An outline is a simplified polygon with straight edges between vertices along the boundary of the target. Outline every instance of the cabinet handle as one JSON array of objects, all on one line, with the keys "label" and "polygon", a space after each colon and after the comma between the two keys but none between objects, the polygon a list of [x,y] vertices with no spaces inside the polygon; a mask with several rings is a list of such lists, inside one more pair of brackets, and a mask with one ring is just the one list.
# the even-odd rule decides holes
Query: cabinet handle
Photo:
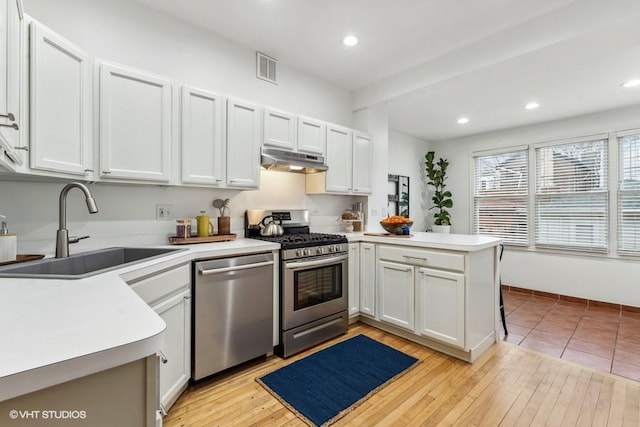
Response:
[{"label": "cabinet handle", "polygon": [[23,150],[28,152],[29,150],[28,146],[17,146],[19,147],[14,147],[15,150]]},{"label": "cabinet handle", "polygon": [[111,172],[109,171],[102,171],[102,174],[107,175],[111,174]]},{"label": "cabinet handle", "polygon": [[165,364],[169,361],[168,360],[162,351],[158,351],[158,354],[160,358],[162,363]]},{"label": "cabinet handle", "polygon": [[191,298],[191,296],[185,296],[183,297],[185,301],[188,300],[192,299]]},{"label": "cabinet handle", "polygon": [[0,127],[6,127],[11,128],[17,130],[19,130],[19,127],[17,123],[13,123],[11,124],[0,124]]},{"label": "cabinet handle", "polygon": [[0,114],[0,118],[7,118],[11,121],[15,121],[15,117],[13,113],[9,113],[5,114]]},{"label": "cabinet handle", "polygon": [[413,259],[422,261],[427,262],[427,258],[403,255],[403,257],[409,259]]},{"label": "cabinet handle", "polygon": [[94,170],[92,169],[84,169],[85,174],[86,173],[90,172],[94,172]]},{"label": "cabinet handle", "polygon": [[411,272],[411,268],[402,268],[387,266],[386,268],[393,270],[404,272]]}]

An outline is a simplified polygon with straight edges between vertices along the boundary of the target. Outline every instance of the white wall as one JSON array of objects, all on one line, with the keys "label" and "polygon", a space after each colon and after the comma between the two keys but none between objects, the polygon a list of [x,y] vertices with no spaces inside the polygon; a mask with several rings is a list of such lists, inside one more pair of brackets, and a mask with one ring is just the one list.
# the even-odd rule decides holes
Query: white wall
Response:
[{"label": "white wall", "polygon": [[[504,283],[531,289],[596,300],[636,306],[640,306],[640,294],[637,279],[640,275],[640,261],[616,259],[613,255],[607,258],[537,252],[533,249],[527,250],[508,249],[505,253],[502,264],[502,278]],[[433,144],[437,156],[448,158],[451,164],[448,184],[453,194],[454,204],[452,211],[453,222],[452,231],[456,233],[469,233],[471,221],[471,152],[513,146],[629,129],[640,128],[640,105],[627,108],[550,122],[543,124],[484,134],[473,137],[441,142]],[[610,187],[615,190],[615,182]]]},{"label": "white wall", "polygon": [[409,210],[410,216],[414,223],[412,230],[419,231],[425,231],[432,223],[432,215],[433,211],[429,211],[431,201],[426,182],[424,159],[425,154],[429,151],[430,144],[425,141],[394,131],[389,131],[389,138],[388,167],[388,173],[409,176],[410,192],[410,203]]},{"label": "white wall", "polygon": [[[25,12],[78,45],[92,56],[169,77],[178,84],[182,82],[226,95],[233,95],[258,103],[348,126],[353,125],[349,93],[315,77],[303,73],[280,63],[278,67],[278,86],[255,78],[255,52],[225,39],[169,17],[137,3],[127,0],[24,0]],[[80,192],[73,191],[69,194],[68,225],[71,234],[93,236],[71,247],[73,253],[107,244],[144,243],[151,244],[166,243],[166,237],[175,230],[175,222],[155,221],[155,204],[174,204],[174,217],[195,217],[201,209],[214,216],[213,198],[231,198],[232,231],[242,233],[244,210],[251,208],[309,208],[312,213],[312,229],[316,231],[337,232],[342,230],[341,224],[335,221],[341,211],[350,207],[356,199],[349,196],[305,195],[303,175],[262,171],[260,191],[244,191],[178,187],[130,186],[111,184],[96,184],[91,186],[100,209],[97,215],[89,215]],[[54,249],[55,231],[58,227],[58,196],[64,184],[58,183],[0,181],[0,212],[8,217],[10,231],[18,233],[18,253],[52,253]]]},{"label": "white wall", "polygon": [[190,85],[243,98],[263,104],[351,127],[352,114],[350,106],[350,96],[348,92],[318,78],[305,74],[282,63],[278,63],[278,86],[256,78],[255,51],[236,44],[231,41],[158,12],[134,1],[122,0],[23,0],[25,12],[79,46],[95,58],[107,60],[159,74]]}]

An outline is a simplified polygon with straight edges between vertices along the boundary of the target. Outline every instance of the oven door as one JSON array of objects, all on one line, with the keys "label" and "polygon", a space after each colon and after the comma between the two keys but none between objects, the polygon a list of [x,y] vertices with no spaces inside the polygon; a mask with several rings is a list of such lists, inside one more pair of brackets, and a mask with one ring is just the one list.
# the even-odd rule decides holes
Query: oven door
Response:
[{"label": "oven door", "polygon": [[282,329],[287,330],[348,309],[348,254],[320,256],[309,259],[283,261],[282,304],[281,308],[282,318]]}]

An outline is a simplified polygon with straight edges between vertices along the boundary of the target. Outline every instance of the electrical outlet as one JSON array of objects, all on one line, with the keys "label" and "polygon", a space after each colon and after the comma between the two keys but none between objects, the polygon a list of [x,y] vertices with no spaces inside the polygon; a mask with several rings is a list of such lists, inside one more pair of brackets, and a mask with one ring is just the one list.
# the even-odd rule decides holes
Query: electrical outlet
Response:
[{"label": "electrical outlet", "polygon": [[319,213],[318,209],[312,209],[311,211],[311,215],[318,215]]},{"label": "electrical outlet", "polygon": [[374,208],[372,208],[371,211],[371,215],[374,216],[378,216],[378,210]]},{"label": "electrical outlet", "polygon": [[156,219],[165,221],[168,220],[172,220],[173,205],[159,204],[157,205],[156,206]]}]

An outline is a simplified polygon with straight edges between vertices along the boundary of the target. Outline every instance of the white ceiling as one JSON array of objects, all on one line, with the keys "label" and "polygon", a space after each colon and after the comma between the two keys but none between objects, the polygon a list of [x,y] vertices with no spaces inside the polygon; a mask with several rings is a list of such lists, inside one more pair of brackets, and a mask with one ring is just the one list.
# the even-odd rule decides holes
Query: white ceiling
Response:
[{"label": "white ceiling", "polygon": [[[578,115],[640,103],[640,89],[623,89],[620,84],[640,75],[640,0],[249,0],[137,0],[144,4],[233,40],[240,44],[273,56],[279,61],[324,79],[353,92],[353,110],[383,104],[389,114],[390,128],[427,140],[436,141]],[[339,41],[347,33],[356,33],[363,40],[356,48],[345,48]],[[530,111],[522,109],[532,99],[542,104],[539,109]],[[461,116],[470,117],[468,125],[458,125],[455,121]]]}]

